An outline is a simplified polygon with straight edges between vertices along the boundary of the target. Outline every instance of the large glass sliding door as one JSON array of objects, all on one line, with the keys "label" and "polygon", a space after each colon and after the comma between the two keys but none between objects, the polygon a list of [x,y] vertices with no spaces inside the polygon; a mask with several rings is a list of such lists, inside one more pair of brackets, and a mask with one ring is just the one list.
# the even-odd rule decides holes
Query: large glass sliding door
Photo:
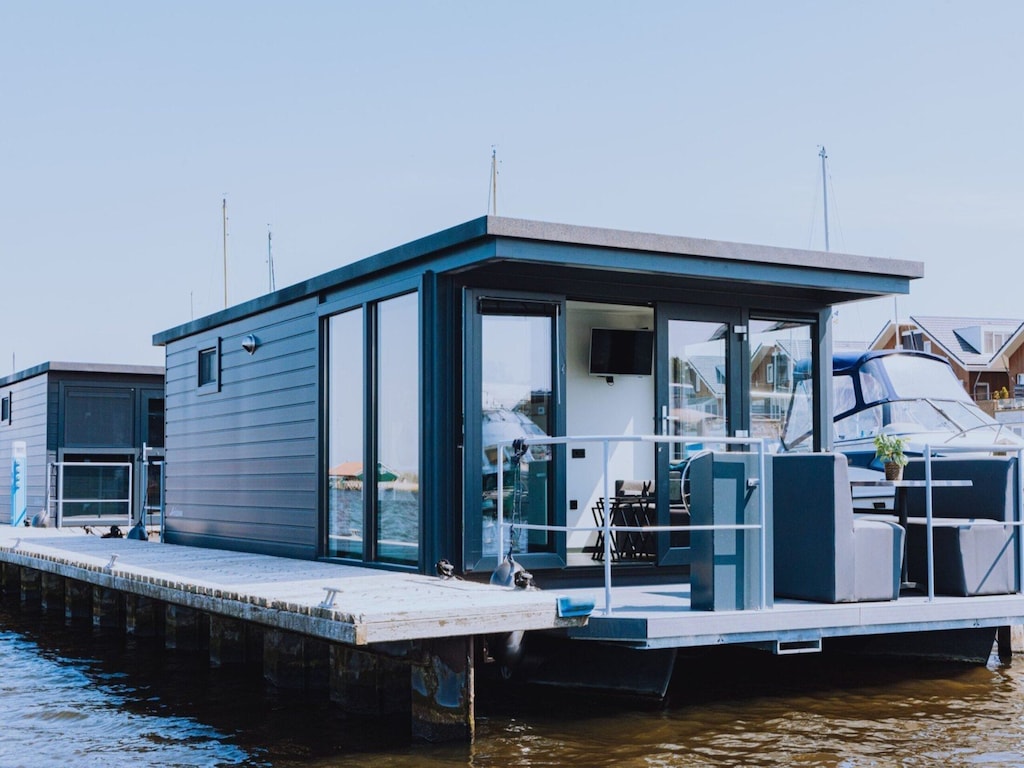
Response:
[{"label": "large glass sliding door", "polygon": [[[559,452],[544,444],[518,450],[507,442],[511,440],[560,434],[558,324],[560,320],[560,303],[553,302],[482,297],[473,302],[472,330],[468,337],[476,340],[478,364],[468,377],[467,406],[480,415],[466,418],[467,425],[479,424],[477,435],[466,436],[470,459],[466,469],[470,487],[476,486],[478,496],[467,505],[467,534],[466,561],[495,563],[509,552],[520,556],[544,554],[554,558],[564,544],[564,534],[521,529],[522,523],[551,524],[563,513],[556,503],[558,487],[556,468]],[[498,507],[500,504],[505,528],[498,530]],[[498,466],[502,465],[503,487],[498,487]]]},{"label": "large glass sliding door", "polygon": [[[739,319],[738,313],[718,312],[712,313],[676,308],[666,308],[661,311],[659,325],[659,373],[656,395],[661,414],[662,434],[678,437],[680,441],[658,447],[658,520],[661,525],[688,525],[690,521],[689,496],[689,462],[693,455],[706,448],[719,449],[708,438],[730,436],[737,427],[736,402],[741,399],[736,387],[741,337],[734,332]],[[659,542],[659,563],[666,565],[689,563],[690,531],[682,530],[662,535]]]},{"label": "large glass sliding door", "polygon": [[411,293],[334,315],[327,322],[327,533],[326,556],[413,566],[418,565],[420,549],[420,505],[419,482],[420,447],[418,294]]}]

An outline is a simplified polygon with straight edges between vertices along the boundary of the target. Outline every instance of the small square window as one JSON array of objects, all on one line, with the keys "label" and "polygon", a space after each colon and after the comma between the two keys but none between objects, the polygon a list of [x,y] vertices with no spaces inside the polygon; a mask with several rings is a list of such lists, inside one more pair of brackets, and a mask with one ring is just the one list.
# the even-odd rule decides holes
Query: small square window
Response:
[{"label": "small square window", "polygon": [[0,399],[0,424],[11,424],[12,419],[11,410],[11,395],[9,394]]},{"label": "small square window", "polygon": [[201,393],[219,391],[219,344],[213,346],[199,349],[197,359],[197,385]]}]

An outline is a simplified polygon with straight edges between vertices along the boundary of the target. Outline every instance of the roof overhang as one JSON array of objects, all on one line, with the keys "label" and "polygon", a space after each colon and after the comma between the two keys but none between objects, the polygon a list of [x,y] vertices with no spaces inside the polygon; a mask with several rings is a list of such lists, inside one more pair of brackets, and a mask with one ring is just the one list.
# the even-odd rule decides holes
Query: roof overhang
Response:
[{"label": "roof overhang", "polygon": [[353,263],[314,278],[154,335],[153,344],[163,344],[278,306],[404,270],[430,269],[439,273],[465,271],[502,263],[509,269],[519,265],[540,265],[571,270],[586,269],[591,276],[605,273],[618,279],[627,274],[684,278],[716,290],[733,290],[740,285],[785,293],[814,292],[821,303],[834,304],[909,292],[909,282],[924,275],[921,262],[875,258],[830,252],[812,251],[488,216],[447,229]]}]

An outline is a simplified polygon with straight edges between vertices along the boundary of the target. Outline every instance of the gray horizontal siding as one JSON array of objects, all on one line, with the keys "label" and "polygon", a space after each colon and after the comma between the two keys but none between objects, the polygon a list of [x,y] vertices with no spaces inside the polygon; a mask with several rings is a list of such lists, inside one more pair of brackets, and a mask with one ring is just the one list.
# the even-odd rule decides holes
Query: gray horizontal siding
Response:
[{"label": "gray horizontal siding", "polygon": [[[244,550],[307,558],[317,556],[318,326],[315,300],[275,308],[263,314],[216,329],[215,335],[203,334],[176,341],[167,347],[166,402],[166,539],[173,543]],[[197,352],[220,340],[220,386],[218,391],[200,395],[197,388]],[[252,356],[241,347],[249,333],[258,337],[258,347]]]},{"label": "gray horizontal siding", "polygon": [[304,534],[301,539],[290,540],[287,530],[258,531],[261,535],[250,539],[247,534],[256,530],[245,526],[235,526],[223,529],[204,525],[202,530],[198,532],[184,528],[175,530],[173,543],[186,546],[214,548],[232,551],[253,552],[274,556],[304,559],[316,559],[317,548],[307,543]]},{"label": "gray horizontal siding", "polygon": [[11,396],[12,417],[11,424],[0,424],[0,524],[9,524],[11,520],[11,468],[13,444],[16,440],[26,442],[27,482],[26,486],[29,517],[44,507],[46,498],[47,432],[48,414],[48,374],[41,374],[0,388],[0,397]]},{"label": "gray horizontal siding", "polygon": [[[310,445],[310,440],[304,438],[293,441],[272,441],[260,443],[236,443],[229,445],[215,445],[204,448],[181,448],[175,447],[173,453],[187,457],[188,462],[209,461],[238,464],[243,462],[247,463],[253,459],[268,460],[284,459],[301,460],[308,457],[313,467],[317,454],[315,444]],[[169,478],[184,476],[187,469],[185,465],[178,467],[176,457],[169,451],[166,471]],[[259,474],[255,466],[245,466],[247,476]]]},{"label": "gray horizontal siding", "polygon": [[[309,472],[310,460],[316,456],[279,457],[247,459],[250,478],[266,478],[313,477],[315,482],[315,473]],[[206,460],[196,460],[176,461],[177,470],[181,475],[196,479],[198,484],[204,476],[222,476],[230,473],[225,471],[232,463],[234,459],[208,459]]]}]

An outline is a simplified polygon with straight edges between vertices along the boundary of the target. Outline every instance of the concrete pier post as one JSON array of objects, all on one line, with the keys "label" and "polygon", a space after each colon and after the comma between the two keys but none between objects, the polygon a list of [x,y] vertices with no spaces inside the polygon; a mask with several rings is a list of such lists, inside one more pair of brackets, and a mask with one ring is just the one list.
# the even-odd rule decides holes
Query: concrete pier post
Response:
[{"label": "concrete pier post", "polygon": [[139,638],[158,638],[164,636],[164,627],[166,606],[164,602],[145,596],[129,594],[125,596],[125,624],[126,632]]},{"label": "concrete pier post", "polygon": [[93,612],[93,625],[96,630],[125,630],[125,596],[121,591],[99,586],[93,586],[93,596],[92,600]]},{"label": "concrete pier post", "polygon": [[65,579],[65,620],[70,622],[87,621],[92,621],[93,613],[92,603],[93,593],[93,588],[91,584],[71,579]]},{"label": "concrete pier post", "polygon": [[[262,631],[260,627],[238,619],[220,615],[211,615],[209,645],[211,667],[218,668],[223,666],[255,663],[262,663],[263,654]],[[258,647],[250,635],[257,635],[260,641]]]},{"label": "concrete pier post", "polygon": [[330,655],[329,644],[324,641],[285,630],[272,628],[264,630],[263,659],[263,677],[274,686],[285,689],[313,691],[326,691],[329,687]]},{"label": "concrete pier post", "polygon": [[206,650],[209,642],[209,617],[200,611],[171,603],[167,603],[165,611],[165,648],[189,652]]},{"label": "concrete pier post", "polygon": [[4,561],[0,563],[0,592],[5,599],[10,599],[20,594],[20,577],[17,566]]},{"label": "concrete pier post", "polygon": [[42,610],[45,612],[63,612],[65,609],[65,578],[59,574],[48,572],[43,572],[41,581],[42,597]]},{"label": "concrete pier post", "polygon": [[339,644],[332,644],[330,648],[331,674],[330,691],[331,700],[341,706],[345,711],[353,714],[378,715],[408,714],[411,710],[411,674],[409,661]]},{"label": "concrete pier post", "polygon": [[414,740],[434,742],[472,740],[475,727],[475,700],[472,637],[455,637],[422,641],[417,652],[412,655],[411,677],[412,707],[411,718],[412,736]]},{"label": "concrete pier post", "polygon": [[36,612],[42,610],[42,571],[30,568],[22,568],[20,579],[20,603],[23,611]]}]

